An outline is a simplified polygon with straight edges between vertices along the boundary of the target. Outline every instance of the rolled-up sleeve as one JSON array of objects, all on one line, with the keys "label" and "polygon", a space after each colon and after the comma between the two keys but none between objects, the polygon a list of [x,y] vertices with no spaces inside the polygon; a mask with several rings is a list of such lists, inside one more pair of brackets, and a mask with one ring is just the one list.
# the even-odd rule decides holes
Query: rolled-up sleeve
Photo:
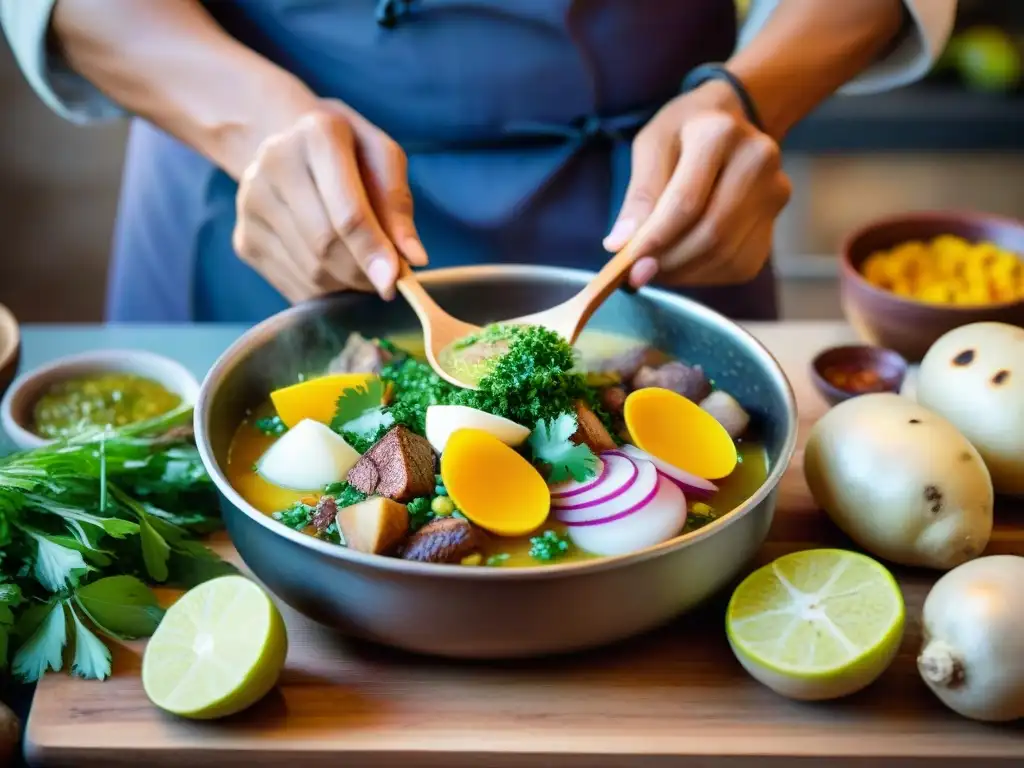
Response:
[{"label": "rolled-up sleeve", "polygon": [[[888,54],[841,88],[840,94],[862,94],[879,92],[907,85],[924,77],[940,56],[952,31],[957,4],[956,0],[904,0],[909,22]],[[780,0],[753,0],[748,16],[740,35],[740,47],[746,45],[766,23]]]},{"label": "rolled-up sleeve", "polygon": [[0,0],[0,24],[18,63],[27,80],[43,102],[61,116],[73,122],[84,123],[114,119],[124,115],[123,110],[82,77],[71,70],[61,56],[47,44],[50,19],[56,0]]}]

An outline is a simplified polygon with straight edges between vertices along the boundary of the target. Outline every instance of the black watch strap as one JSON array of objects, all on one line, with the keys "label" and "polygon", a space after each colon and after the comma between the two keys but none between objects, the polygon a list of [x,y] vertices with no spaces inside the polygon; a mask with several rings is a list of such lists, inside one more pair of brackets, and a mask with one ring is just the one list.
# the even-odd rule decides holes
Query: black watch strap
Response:
[{"label": "black watch strap", "polygon": [[686,93],[711,80],[720,80],[729,84],[740,100],[747,118],[758,130],[765,131],[764,127],[752,98],[744,85],[739,78],[727,69],[722,63],[708,63],[697,67],[690,71],[683,80],[680,91]]}]

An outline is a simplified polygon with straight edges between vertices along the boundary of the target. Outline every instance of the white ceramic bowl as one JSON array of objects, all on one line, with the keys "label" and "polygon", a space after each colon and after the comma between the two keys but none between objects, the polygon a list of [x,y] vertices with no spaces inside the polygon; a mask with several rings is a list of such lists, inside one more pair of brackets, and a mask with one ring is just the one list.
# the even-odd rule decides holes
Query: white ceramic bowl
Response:
[{"label": "white ceramic bowl", "polygon": [[21,449],[32,449],[46,444],[50,441],[35,434],[30,430],[34,405],[45,390],[56,382],[97,373],[129,373],[148,378],[157,382],[170,391],[180,396],[183,402],[191,405],[195,403],[199,392],[199,382],[182,364],[163,356],[143,350],[102,350],[63,357],[18,377],[0,401],[0,423],[11,440]]}]

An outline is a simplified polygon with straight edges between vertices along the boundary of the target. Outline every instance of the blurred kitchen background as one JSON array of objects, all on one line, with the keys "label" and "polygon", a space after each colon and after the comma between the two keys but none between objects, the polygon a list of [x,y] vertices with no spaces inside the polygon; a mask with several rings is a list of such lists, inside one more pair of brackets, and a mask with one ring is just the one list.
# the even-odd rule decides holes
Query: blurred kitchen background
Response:
[{"label": "blurred kitchen background", "polygon": [[[776,252],[785,317],[797,319],[840,317],[836,279],[836,253],[844,235],[863,222],[883,214],[911,209],[970,208],[1024,218],[1024,80],[1020,66],[1024,50],[1024,3],[1019,0],[961,0],[956,35],[943,62],[926,82],[882,96],[836,98],[793,131],[786,144],[786,162],[795,187],[794,197],[779,224]],[[79,128],[63,122],[38,103],[20,75],[6,46],[0,47],[0,233],[0,299],[24,322],[101,320],[110,239],[120,178],[125,125]]]}]

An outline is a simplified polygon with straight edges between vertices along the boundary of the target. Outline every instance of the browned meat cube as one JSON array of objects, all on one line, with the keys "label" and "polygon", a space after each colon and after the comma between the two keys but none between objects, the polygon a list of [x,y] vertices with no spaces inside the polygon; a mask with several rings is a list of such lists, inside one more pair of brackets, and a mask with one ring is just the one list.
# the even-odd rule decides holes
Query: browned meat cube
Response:
[{"label": "browned meat cube", "polygon": [[478,551],[483,543],[483,538],[479,531],[467,520],[457,517],[446,516],[437,518],[421,528],[411,536],[404,549],[402,559],[424,562],[457,564],[465,557]]},{"label": "browned meat cube", "polygon": [[613,449],[617,447],[615,442],[597,415],[582,401],[576,401],[575,406],[578,428],[571,440],[577,444],[585,444],[596,454]]},{"label": "browned meat cube", "polygon": [[429,495],[434,488],[435,456],[433,449],[425,438],[414,433],[401,424],[391,429],[361,457],[348,473],[347,481],[364,494],[382,496],[404,503],[416,497]]}]

